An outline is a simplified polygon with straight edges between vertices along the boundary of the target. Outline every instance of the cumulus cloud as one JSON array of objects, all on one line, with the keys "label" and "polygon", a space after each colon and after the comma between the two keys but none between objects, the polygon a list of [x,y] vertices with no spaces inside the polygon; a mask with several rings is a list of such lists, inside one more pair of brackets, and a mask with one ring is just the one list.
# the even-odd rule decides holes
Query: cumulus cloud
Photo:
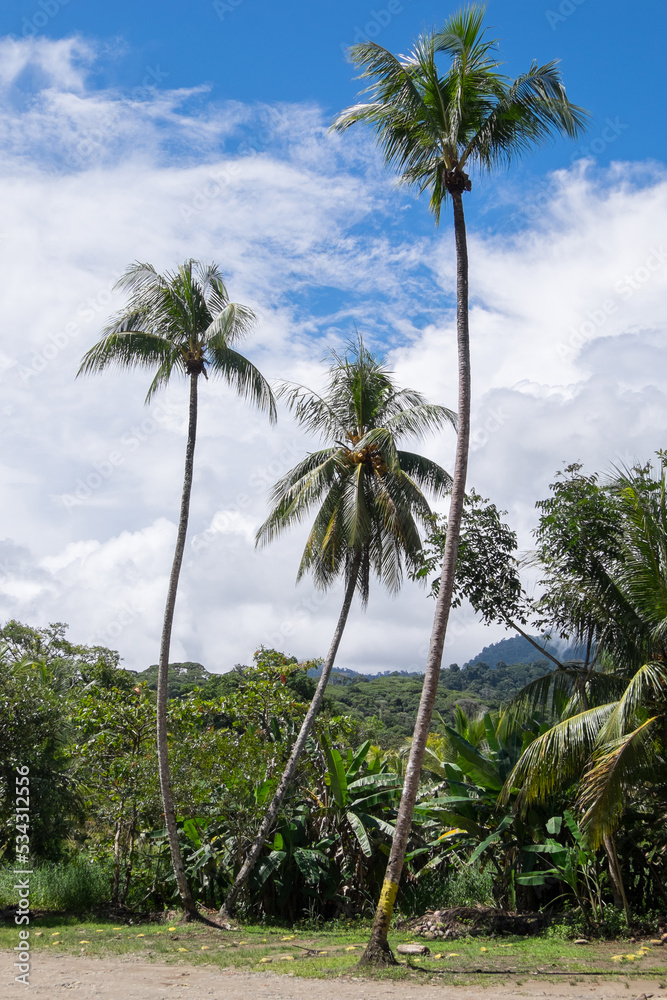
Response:
[{"label": "cumulus cloud", "polygon": [[[401,210],[413,202],[384,169],[367,135],[330,136],[321,110],[309,105],[265,107],[215,103],[204,89],[171,92],[160,79],[130,94],[90,89],[87,76],[96,56],[95,45],[78,38],[56,42],[0,40],[0,127],[4,298],[0,369],[3,446],[0,498],[6,541],[0,546],[0,614],[32,622],[69,621],[73,638],[117,647],[128,665],[138,669],[155,662],[180,495],[187,407],[187,387],[176,383],[145,409],[146,373],[74,381],[79,360],[121,301],[113,283],[132,260],[150,260],[160,271],[187,257],[218,261],[227,275],[231,296],[254,307],[260,319],[246,352],[270,378],[288,377],[316,388],[323,383],[326,350],[341,347],[358,326],[373,347],[384,348],[401,384],[419,388],[432,400],[456,407],[453,244],[446,224],[431,234]],[[469,198],[474,400],[470,482],[508,511],[528,546],[535,504],[562,463],[582,459],[591,469],[648,456],[663,442],[666,411],[665,320],[667,181],[660,166],[645,169],[641,186],[630,184],[627,164],[599,172],[589,163],[554,174],[538,217],[506,232],[481,230]],[[189,541],[178,602],[172,658],[198,660],[219,671],[248,660],[261,642],[304,657],[325,654],[337,615],[341,592],[317,593],[308,581],[293,587],[307,525],[258,552],[253,534],[266,515],[268,488],[314,446],[283,411],[277,429],[214,380],[203,385]],[[433,607],[423,590],[408,582],[397,600],[374,587],[365,617],[355,608],[340,653],[340,663],[360,669],[420,669],[424,662]],[[467,610],[452,621],[445,658],[462,662],[503,631],[482,631]],[[425,452],[451,468],[455,443],[448,434],[422,443]]]}]

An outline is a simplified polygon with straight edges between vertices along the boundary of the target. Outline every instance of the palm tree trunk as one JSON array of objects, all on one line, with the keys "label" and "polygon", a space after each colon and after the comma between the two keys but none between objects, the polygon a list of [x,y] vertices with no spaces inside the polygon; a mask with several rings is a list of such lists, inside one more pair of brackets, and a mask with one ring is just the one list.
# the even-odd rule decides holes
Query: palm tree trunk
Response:
[{"label": "palm tree trunk", "polygon": [[288,788],[294,777],[300,757],[313,727],[317,715],[321,706],[325,691],[347,620],[355,590],[361,562],[361,554],[356,554],[353,560],[348,577],[343,603],[331,644],[323,667],[321,676],[287,764],[262,823],[243,864],[219,912],[221,918],[230,919],[234,913],[238,897],[254,867],[269,834],[274,824]]},{"label": "palm tree trunk", "polygon": [[380,898],[367,946],[359,965],[393,964],[395,960],[389,947],[387,937],[404,861],[419,784],[421,769],[434,706],[452,597],[458,550],[461,519],[466,482],[470,431],[470,363],[468,317],[468,263],[466,233],[461,191],[451,191],[453,204],[457,268],[458,417],[458,430],[454,473],[443,564],[420,703],[400,801],[394,837]]},{"label": "palm tree trunk", "polygon": [[614,905],[618,908],[623,908],[627,927],[630,927],[631,917],[628,902],[624,887],[620,865],[613,836],[610,834],[606,834],[603,839],[603,844],[608,861],[609,871],[614,899]]},{"label": "palm tree trunk", "polygon": [[505,623],[519,634],[530,643],[532,644],[535,649],[542,653],[542,655],[551,660],[556,666],[558,668],[562,669],[564,664],[551,654],[528,634],[513,620],[503,616]]},{"label": "palm tree trunk", "polygon": [[197,373],[190,373],[189,416],[183,487],[177,537],[167,596],[159,654],[157,694],[157,746],[159,775],[163,807],[172,863],[178,889],[186,913],[192,916],[198,916],[195,903],[188,883],[179,846],[168,756],[167,705],[168,679],[168,668],[171,636],[179,578],[186,540],[192,483],[197,421]]},{"label": "palm tree trunk", "polygon": [[118,817],[116,821],[113,848],[114,865],[112,889],[112,907],[117,907],[119,900],[120,883],[121,873],[121,848],[122,820],[125,800],[121,799]]}]

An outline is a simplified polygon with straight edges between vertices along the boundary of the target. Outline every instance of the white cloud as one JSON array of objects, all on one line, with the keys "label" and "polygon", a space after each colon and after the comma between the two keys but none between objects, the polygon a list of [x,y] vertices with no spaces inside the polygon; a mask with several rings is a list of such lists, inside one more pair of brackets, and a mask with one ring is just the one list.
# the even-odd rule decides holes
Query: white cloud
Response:
[{"label": "white cloud", "polygon": [[[24,83],[45,89],[52,88],[56,91],[83,91],[88,69],[95,56],[94,46],[78,37],[72,37],[54,40],[43,37],[30,37],[21,39],[6,37],[0,39],[0,89],[18,88]],[[28,75],[30,80],[21,80]]]},{"label": "white cloud", "polygon": [[[453,240],[447,223],[429,237],[409,230],[406,193],[395,189],[366,136],[330,136],[319,109],[308,106],[252,107],[213,104],[204,92],[159,89],[135,96],[87,90],[86,75],[95,47],[76,39],[55,43],[38,40],[0,43],[4,102],[0,120],[4,321],[0,351],[3,433],[0,509],[7,539],[0,547],[0,614],[34,622],[69,620],[72,639],[110,644],[136,669],[155,661],[180,497],[187,401],[185,385],[175,385],[144,409],[148,377],[140,373],[74,381],[77,364],[121,299],[111,286],[132,259],[149,260],[162,270],[189,256],[219,261],[234,299],[253,305],[261,321],[246,350],[267,375],[321,385],[325,349],[341,346],[357,324],[372,344],[386,343],[399,381],[456,407]],[[600,174],[583,164],[555,175],[540,219],[512,235],[470,229],[474,411],[470,482],[509,511],[527,546],[534,505],[562,463],[583,459],[591,469],[641,457],[664,445],[667,392],[665,321],[667,182],[659,166],[645,171],[643,188],[629,186],[627,164]],[[325,655],[338,611],[340,591],[320,596],[309,581],[293,586],[307,525],[260,552],[253,547],[254,531],[266,516],[268,488],[315,444],[283,413],[276,429],[213,380],[203,385],[189,541],[179,596],[172,659],[198,659],[218,671],[248,661],[260,642],[303,656]],[[341,664],[370,669],[418,669],[425,659],[433,606],[422,591],[408,582],[397,601],[373,587],[366,617],[354,607],[340,653]],[[444,660],[462,662],[501,632],[483,633],[463,610],[454,616]],[[451,467],[454,441],[446,434],[421,445],[428,454]],[[38,87],[33,100],[18,100],[29,84]]]}]

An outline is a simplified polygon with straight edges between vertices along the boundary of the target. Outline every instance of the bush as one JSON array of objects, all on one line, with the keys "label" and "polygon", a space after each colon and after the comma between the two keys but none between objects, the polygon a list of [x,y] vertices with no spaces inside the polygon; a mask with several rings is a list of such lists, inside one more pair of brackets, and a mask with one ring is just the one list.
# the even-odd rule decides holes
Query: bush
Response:
[{"label": "bush", "polygon": [[[30,876],[30,904],[32,909],[62,910],[71,913],[80,913],[108,905],[111,894],[112,865],[97,862],[93,864],[83,859],[77,859],[61,864],[47,862],[35,869]],[[5,867],[0,870],[0,906],[5,907],[17,903],[15,886],[17,877],[11,867]]]},{"label": "bush", "polygon": [[476,866],[463,863],[457,868],[444,866],[430,871],[401,887],[397,907],[403,916],[418,916],[430,910],[458,906],[481,904],[494,906],[493,891],[493,877],[489,866],[479,871]]}]

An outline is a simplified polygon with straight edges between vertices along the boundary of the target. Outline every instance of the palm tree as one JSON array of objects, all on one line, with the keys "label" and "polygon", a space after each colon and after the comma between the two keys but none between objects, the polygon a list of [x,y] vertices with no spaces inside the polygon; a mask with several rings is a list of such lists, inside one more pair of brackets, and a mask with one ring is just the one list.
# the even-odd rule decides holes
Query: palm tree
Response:
[{"label": "palm tree", "polygon": [[167,692],[170,643],[178,584],[187,533],[197,424],[198,377],[221,376],[240,394],[268,412],[270,420],[275,421],[275,402],[269,386],[258,370],[232,347],[248,332],[255,317],[247,306],[231,302],[218,265],[188,260],[175,271],[159,275],[150,264],[137,262],[129,267],[115,286],[130,292],[129,303],[105,328],[103,337],[83,356],[78,375],[100,372],[109,367],[128,369],[143,367],[157,369],[146,396],[146,402],[177,373],[190,377],[189,416],[184,479],[176,544],[168,587],[159,654],[157,700],[157,750],[162,799],[174,873],[186,916],[199,916],[186,876],[179,846],[169,767],[167,737]]},{"label": "palm tree", "polygon": [[313,698],[279,784],[256,837],[220,912],[230,917],[239,894],[255,864],[274,823],[319,710],[356,590],[365,606],[368,599],[371,572],[393,593],[401,584],[404,562],[409,570],[420,564],[421,542],[417,521],[426,526],[432,514],[421,488],[442,496],[451,484],[451,478],[440,466],[421,456],[397,449],[397,442],[405,436],[418,436],[456,420],[454,414],[444,407],[427,403],[416,390],[397,389],[387,369],[369,353],[360,338],[345,358],[333,352],[327,387],[323,396],[286,383],[281,390],[300,425],[322,436],[329,445],[309,455],[275,485],[272,492],[273,510],[256,535],[259,544],[268,543],[291,526],[302,521],[314,505],[320,504],[303,553],[296,580],[312,571],[316,585],[325,590],[342,574],[345,581],[344,599],[333,638]]},{"label": "palm tree", "polygon": [[[452,199],[457,268],[457,333],[459,384],[458,433],[447,540],[422,695],[391,854],[371,936],[361,963],[393,962],[387,936],[407,844],[436,691],[452,595],[468,457],[470,426],[470,374],[468,312],[468,261],[462,194],[471,190],[470,166],[486,171],[508,163],[555,133],[577,137],[588,114],[568,101],[555,61],[539,67],[534,61],[527,73],[512,81],[499,73],[495,40],[488,39],[483,24],[485,7],[471,4],[449,18],[441,30],[420,36],[409,56],[397,57],[372,41],[351,47],[351,58],[362,69],[361,78],[371,78],[370,100],[341,112],[332,127],[342,131],[359,122],[372,125],[387,163],[399,169],[401,180],[430,194],[430,207],[438,223],[443,203]],[[451,66],[442,74],[436,59],[441,54],[451,57]]]},{"label": "palm tree", "polygon": [[[595,478],[575,474],[565,484],[579,505],[577,530],[567,532],[562,557],[555,545],[551,550],[552,575],[563,610],[570,609],[573,636],[591,634],[599,667],[577,672],[554,671],[530,685],[513,700],[506,713],[505,728],[511,728],[522,715],[551,709],[567,695],[563,717],[529,745],[507,779],[502,795],[505,800],[518,788],[517,804],[523,809],[580,778],[577,801],[583,830],[593,846],[603,846],[608,857],[614,895],[630,918],[613,837],[629,800],[643,810],[647,801],[667,803],[667,755],[667,458],[662,453],[659,477],[647,466],[618,472],[606,488],[598,487]],[[600,526],[603,502],[614,515],[613,538]],[[549,515],[559,517],[556,508],[543,505]],[[587,490],[588,511],[584,509],[582,484]]]}]

